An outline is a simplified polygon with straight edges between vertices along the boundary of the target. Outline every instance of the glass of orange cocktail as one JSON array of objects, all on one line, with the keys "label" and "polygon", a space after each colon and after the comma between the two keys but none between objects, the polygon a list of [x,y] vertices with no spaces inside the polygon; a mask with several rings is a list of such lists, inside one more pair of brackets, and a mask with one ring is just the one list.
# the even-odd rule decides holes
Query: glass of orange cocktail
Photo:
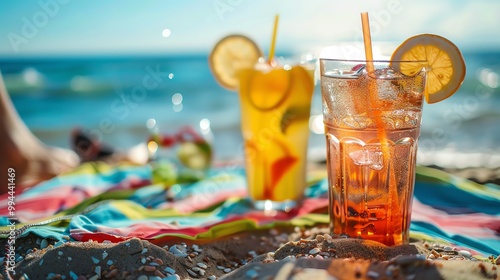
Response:
[{"label": "glass of orange cocktail", "polygon": [[306,182],[305,178],[309,132],[308,128],[311,102],[314,86],[314,59],[308,59],[296,64],[282,63],[274,58],[278,19],[278,14],[275,19],[269,56],[265,60],[259,47],[248,37],[241,35],[230,35],[222,39],[216,44],[209,57],[210,66],[216,80],[227,89],[239,92],[241,112],[241,126],[245,158],[245,165],[249,196],[256,209],[269,210],[271,214],[276,210],[290,211],[302,200]]},{"label": "glass of orange cocktail", "polygon": [[323,116],[326,136],[329,197],[330,227],[334,234],[349,237],[374,240],[390,246],[408,244],[410,227],[417,149],[417,142],[420,132],[421,116],[424,97],[429,105],[443,100],[454,94],[460,87],[465,76],[465,64],[460,51],[451,41],[440,36],[432,34],[421,34],[405,40],[394,52],[389,61],[374,61],[372,50],[368,13],[361,13],[366,60],[341,60],[324,58],[320,59],[321,85],[323,105]]},{"label": "glass of orange cocktail", "polygon": [[249,195],[255,206],[260,209],[278,209],[287,211],[294,207],[302,198],[306,183],[305,177],[309,131],[308,127],[312,94],[314,86],[313,76],[314,70],[313,64],[301,64],[297,65],[281,64],[272,64],[262,61],[253,67],[242,69],[239,74],[239,92],[241,111],[241,127],[244,144],[245,156],[245,163]]},{"label": "glass of orange cocktail", "polygon": [[[330,226],[335,234],[378,241],[387,245],[398,245],[408,242],[411,210],[415,173],[417,145],[420,129],[425,82],[425,71],[418,71],[409,76],[401,73],[394,68],[401,62],[389,61],[373,61],[374,72],[369,73],[366,69],[367,61],[351,61],[328,59],[320,59],[320,65],[324,120],[327,145],[327,159],[330,200]],[[407,67],[414,63],[418,69],[418,62],[404,62]]]}]

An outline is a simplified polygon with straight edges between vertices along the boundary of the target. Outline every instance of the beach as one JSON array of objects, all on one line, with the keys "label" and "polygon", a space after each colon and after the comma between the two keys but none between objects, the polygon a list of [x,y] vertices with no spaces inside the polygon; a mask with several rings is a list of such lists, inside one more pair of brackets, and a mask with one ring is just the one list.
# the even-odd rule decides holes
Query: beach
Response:
[{"label": "beach", "polygon": [[487,279],[496,279],[500,257],[479,260],[467,251],[453,248],[443,244],[415,242],[410,245],[387,247],[383,244],[357,239],[334,238],[326,233],[327,228],[316,228],[304,230],[276,228],[271,230],[247,232],[205,242],[195,242],[176,240],[160,244],[155,244],[135,238],[118,243],[106,242],[68,242],[63,244],[50,241],[44,244],[45,240],[35,236],[30,236],[20,241],[23,259],[17,267],[14,279],[65,279],[69,276],[73,279],[266,279],[304,279],[304,277],[319,277],[323,279],[388,279]]},{"label": "beach", "polygon": [[[1,2],[0,92],[0,280],[94,280],[105,279],[136,280],[245,279],[282,280],[459,280],[500,279],[500,40],[500,1],[366,1],[362,2],[320,1],[240,1],[234,0],[154,1],[102,1],[39,0]],[[307,140],[306,156],[300,147]]]},{"label": "beach", "polygon": [[[240,170],[234,166],[216,167],[220,171],[194,184],[165,188],[149,181],[151,169],[145,167],[109,166],[103,163],[89,163],[72,174],[67,174],[18,195],[16,212],[21,222],[14,247],[15,279],[264,279],[300,279],[314,276],[323,279],[417,279],[495,279],[500,261],[498,243],[498,203],[497,186],[487,184],[499,181],[497,176],[481,179],[474,177],[488,170],[463,169],[454,174],[469,174],[482,185],[434,168],[418,168],[410,244],[392,247],[368,240],[344,238],[329,234],[326,211],[328,203],[325,193],[324,177],[316,175],[324,172],[324,164],[311,165],[309,175],[321,179],[308,188],[306,201],[298,212],[276,213],[270,217],[250,209],[241,185]],[[2,238],[0,242],[4,263],[8,258],[8,238]],[[456,226],[466,221],[471,224],[459,230]],[[482,197],[480,192],[487,192],[491,198]],[[0,203],[6,203],[7,196],[2,196]],[[51,217],[56,220],[46,222]]]},{"label": "beach", "polygon": [[[479,54],[468,55],[472,62],[463,89],[449,100],[425,107],[419,146],[416,196],[411,245],[391,247],[358,239],[345,239],[329,235],[328,222],[324,134],[316,130],[321,109],[319,86],[315,91],[311,113],[309,148],[309,183],[307,204],[295,213],[278,214],[270,218],[249,208],[244,181],[242,141],[239,124],[238,94],[221,89],[212,78],[204,55],[184,57],[46,58],[30,61],[16,60],[2,61],[2,70],[15,107],[30,129],[46,144],[69,148],[70,131],[76,127],[84,128],[96,139],[120,151],[144,142],[155,132],[170,134],[187,125],[193,127],[210,142],[214,150],[214,168],[198,181],[191,184],[166,185],[161,179],[161,168],[156,165],[109,165],[99,162],[86,163],[73,172],[55,178],[17,195],[20,234],[15,240],[15,279],[266,279],[298,279],[315,276],[324,279],[495,279],[498,265],[498,185],[500,181],[500,152],[496,144],[500,134],[497,124],[498,87],[480,77],[485,73],[493,74],[499,62],[497,54]],[[0,241],[1,249],[9,239],[7,214],[3,213],[3,237]],[[156,81],[156,87],[146,89],[142,81],[146,76]],[[8,196],[3,196],[0,204],[7,205]],[[475,221],[468,228],[463,221]],[[155,125],[147,127],[153,118]]]}]

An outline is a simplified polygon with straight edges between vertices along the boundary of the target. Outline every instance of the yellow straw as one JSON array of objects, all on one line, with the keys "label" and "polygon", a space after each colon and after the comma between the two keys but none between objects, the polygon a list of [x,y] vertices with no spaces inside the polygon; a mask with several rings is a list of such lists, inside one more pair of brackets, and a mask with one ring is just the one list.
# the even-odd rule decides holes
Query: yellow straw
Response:
[{"label": "yellow straw", "polygon": [[268,61],[271,63],[272,62],[274,58],[274,54],[276,41],[278,24],[279,19],[279,15],[276,15],[275,17],[273,31],[271,44]]},{"label": "yellow straw", "polygon": [[368,13],[367,12],[363,12],[362,14],[361,12],[362,27],[364,43],[365,53],[367,63],[366,67],[369,74],[370,73],[374,72],[373,57],[371,38],[370,30]]}]

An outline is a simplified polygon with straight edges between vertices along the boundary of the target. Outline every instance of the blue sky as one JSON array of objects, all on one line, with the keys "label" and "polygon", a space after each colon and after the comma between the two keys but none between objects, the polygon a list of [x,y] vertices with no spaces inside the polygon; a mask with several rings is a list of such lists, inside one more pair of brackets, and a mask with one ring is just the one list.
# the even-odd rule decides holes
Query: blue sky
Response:
[{"label": "blue sky", "polygon": [[[360,40],[361,26],[359,13],[366,10],[370,13],[373,41],[390,42],[396,44],[413,35],[421,33],[434,33],[449,38],[463,50],[500,50],[500,1],[494,0],[467,1],[463,0],[341,0],[177,0],[121,1],[117,0],[99,1],[71,0],[0,1],[0,17],[2,21],[0,28],[0,56],[4,57],[61,54],[67,55],[151,53],[160,54],[208,52],[218,39],[230,33],[243,33],[253,38],[264,50],[268,49],[275,14],[280,13],[277,48],[282,51],[315,49],[339,42]],[[161,35],[163,29],[170,29],[171,35],[165,38]]]}]

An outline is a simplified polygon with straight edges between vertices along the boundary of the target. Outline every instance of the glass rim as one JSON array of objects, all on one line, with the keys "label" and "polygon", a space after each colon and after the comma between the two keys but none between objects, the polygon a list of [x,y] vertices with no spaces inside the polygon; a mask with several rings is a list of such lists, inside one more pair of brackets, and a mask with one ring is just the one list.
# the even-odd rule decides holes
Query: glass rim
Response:
[{"label": "glass rim", "polygon": [[324,61],[341,62],[364,63],[362,62],[383,63],[389,63],[393,62],[400,63],[425,63],[429,61],[425,60],[391,60],[379,59],[371,60],[351,59],[345,59],[327,58],[319,58],[320,61]]}]

